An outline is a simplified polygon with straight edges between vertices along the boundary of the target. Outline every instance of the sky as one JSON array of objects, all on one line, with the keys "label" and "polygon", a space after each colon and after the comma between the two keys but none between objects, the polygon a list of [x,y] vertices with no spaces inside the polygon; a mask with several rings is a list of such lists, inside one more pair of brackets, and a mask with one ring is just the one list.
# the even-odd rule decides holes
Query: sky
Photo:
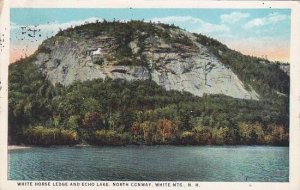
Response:
[{"label": "sky", "polygon": [[289,61],[290,43],[290,16],[291,12],[290,9],[209,9],[195,9],[180,9],[176,8],[164,9],[155,9],[151,8],[139,9],[132,8],[116,9],[68,9],[14,8],[10,10],[11,30],[10,62],[13,62],[34,52],[42,41],[56,34],[59,30],[89,22],[101,21],[104,19],[108,21],[117,20],[123,21],[134,20],[140,20],[173,24],[191,32],[203,34],[216,39],[225,44],[230,48],[241,52],[245,54],[260,57],[268,58],[269,60],[287,62]]}]

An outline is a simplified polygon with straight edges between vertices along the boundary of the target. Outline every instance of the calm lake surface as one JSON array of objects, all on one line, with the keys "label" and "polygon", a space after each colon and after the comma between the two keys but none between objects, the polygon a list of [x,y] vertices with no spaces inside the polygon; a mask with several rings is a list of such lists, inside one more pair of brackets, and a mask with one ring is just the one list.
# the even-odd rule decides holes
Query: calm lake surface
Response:
[{"label": "calm lake surface", "polygon": [[289,147],[249,146],[127,146],[125,147],[61,147],[45,148],[35,147],[31,149],[17,150],[9,151],[9,178],[12,180],[101,180],[108,181],[113,180],[118,181],[122,180],[133,181],[208,181],[223,181],[234,182],[257,181],[288,182],[289,178]]}]

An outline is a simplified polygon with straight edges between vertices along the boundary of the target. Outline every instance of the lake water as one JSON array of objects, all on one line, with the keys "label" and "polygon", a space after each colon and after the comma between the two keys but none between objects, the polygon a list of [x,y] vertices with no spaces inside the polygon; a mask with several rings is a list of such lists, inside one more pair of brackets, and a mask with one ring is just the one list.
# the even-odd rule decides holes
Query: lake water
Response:
[{"label": "lake water", "polygon": [[244,182],[248,181],[255,182],[261,181],[284,182],[288,182],[289,178],[289,158],[288,147],[246,146],[128,146],[124,147],[64,147],[44,148],[36,147],[31,149],[17,150],[9,151],[9,178],[12,180],[89,180],[118,181],[122,180],[131,181],[215,181]]}]

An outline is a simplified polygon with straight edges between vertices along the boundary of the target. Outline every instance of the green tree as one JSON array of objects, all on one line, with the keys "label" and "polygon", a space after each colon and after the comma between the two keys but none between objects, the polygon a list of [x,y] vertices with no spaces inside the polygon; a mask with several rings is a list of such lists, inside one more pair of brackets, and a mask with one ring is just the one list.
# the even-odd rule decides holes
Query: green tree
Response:
[{"label": "green tree", "polygon": [[84,116],[83,121],[83,125],[88,129],[101,129],[105,128],[103,115],[101,113],[97,112],[87,112]]}]

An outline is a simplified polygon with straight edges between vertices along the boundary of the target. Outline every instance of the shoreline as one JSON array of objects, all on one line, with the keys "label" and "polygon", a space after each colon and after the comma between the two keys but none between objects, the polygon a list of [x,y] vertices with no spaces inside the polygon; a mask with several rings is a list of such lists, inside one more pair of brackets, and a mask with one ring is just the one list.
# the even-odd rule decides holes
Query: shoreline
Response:
[{"label": "shoreline", "polygon": [[100,145],[82,144],[76,144],[74,145],[54,145],[48,146],[30,145],[8,145],[8,151],[15,150],[22,150],[31,149],[35,147],[42,147],[47,148],[52,147],[75,147],[79,148],[90,147],[112,147],[131,146],[184,146],[190,146],[207,147],[239,147],[243,146],[258,147],[290,147],[288,146],[282,146],[276,145],[278,146],[270,145],[172,145],[168,144],[160,145],[159,144],[155,145],[139,144],[141,145],[132,144],[118,145]]},{"label": "shoreline", "polygon": [[29,149],[33,148],[31,146],[27,146],[15,145],[8,145],[8,151],[13,150],[18,150]]}]

